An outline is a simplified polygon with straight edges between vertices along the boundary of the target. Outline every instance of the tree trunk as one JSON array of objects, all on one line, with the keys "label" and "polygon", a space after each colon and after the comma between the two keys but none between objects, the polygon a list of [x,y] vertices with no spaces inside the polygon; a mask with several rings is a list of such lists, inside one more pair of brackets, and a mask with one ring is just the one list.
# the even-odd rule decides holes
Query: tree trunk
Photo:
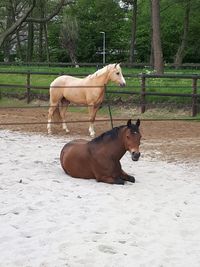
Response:
[{"label": "tree trunk", "polygon": [[77,65],[77,58],[76,57],[75,48],[73,44],[72,45],[68,45],[68,51],[70,59],[72,63],[72,64]]},{"label": "tree trunk", "polygon": [[43,55],[43,27],[44,29],[43,23],[40,23],[39,28],[39,41],[38,58],[40,62],[42,62],[44,58]]},{"label": "tree trunk", "polygon": [[149,62],[151,67],[152,66],[153,68],[154,64],[154,53],[153,49],[154,51],[153,44],[153,34],[152,19],[152,7],[151,0],[149,1],[150,3],[150,26],[151,24],[150,28],[151,26],[150,30],[151,46],[150,57]]},{"label": "tree trunk", "polygon": [[[11,26],[13,22],[13,18],[12,1],[10,0],[8,2],[7,0],[6,11],[6,28],[12,27]],[[10,45],[11,40],[11,36],[7,36],[7,38],[5,38],[3,48],[4,56],[4,60],[5,62],[9,62],[10,60],[10,55],[11,43]]]},{"label": "tree trunk", "polygon": [[48,36],[47,23],[44,23],[44,32],[45,40],[46,54],[46,58],[47,62],[50,62],[50,55],[49,51]]},{"label": "tree trunk", "polygon": [[32,22],[29,22],[28,25],[28,38],[27,53],[27,59],[26,57],[27,62],[31,62],[33,57],[33,53],[34,39],[34,26]]},{"label": "tree trunk", "polygon": [[163,59],[163,55],[161,43],[161,39],[160,22],[160,5],[159,0],[152,0],[152,19],[153,35],[153,39],[154,65],[154,70],[155,70],[157,74],[163,74],[164,70]]},{"label": "tree trunk", "polygon": [[16,31],[17,43],[17,56],[19,56],[20,60],[23,61],[23,52],[22,51],[20,39],[20,35],[19,30]]},{"label": "tree trunk", "polygon": [[75,64],[77,63],[76,56],[76,51],[78,36],[78,25],[76,17],[68,16],[65,15],[63,19],[63,23],[61,29],[61,37],[62,45],[67,51],[73,64]]},{"label": "tree trunk", "polygon": [[174,63],[176,67],[179,67],[182,63],[184,57],[186,53],[186,49],[188,37],[189,27],[190,10],[191,4],[191,0],[188,0],[185,8],[184,25],[182,40],[180,45],[175,56],[175,58]]},{"label": "tree trunk", "polygon": [[135,61],[134,54],[135,47],[136,37],[137,20],[137,0],[133,0],[133,7],[132,20],[131,37],[130,54],[130,63],[133,63]]},{"label": "tree trunk", "polygon": [[[39,40],[38,49],[39,47],[38,56],[38,61],[43,61],[44,59],[44,49],[43,44],[44,40],[43,38],[45,27],[45,22],[41,22],[39,25],[39,38],[38,42]],[[44,19],[45,18],[45,14],[46,0],[42,0],[44,1],[40,1],[38,7],[39,9],[40,19]]]}]

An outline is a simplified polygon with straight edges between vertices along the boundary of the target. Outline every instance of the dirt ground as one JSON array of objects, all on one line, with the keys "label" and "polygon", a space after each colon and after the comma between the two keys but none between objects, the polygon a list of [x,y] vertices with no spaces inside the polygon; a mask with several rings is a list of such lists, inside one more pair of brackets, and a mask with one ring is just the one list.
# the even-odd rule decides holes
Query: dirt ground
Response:
[{"label": "dirt ground", "polygon": [[[165,160],[169,162],[180,162],[196,164],[200,163],[200,122],[178,121],[141,121],[141,128],[142,138],[141,151],[144,157],[146,155],[152,159],[157,158]],[[0,129],[8,129],[17,131],[47,134],[46,128],[47,114],[47,109],[42,108],[32,109],[0,109]],[[72,138],[76,138],[77,136],[88,137],[88,122],[77,122],[75,121],[88,120],[88,116],[85,113],[69,112],[67,121],[72,121],[68,125],[71,132],[68,136],[58,124],[52,126],[54,135],[65,136]],[[103,122],[97,122],[95,127],[97,135],[112,128],[109,121]],[[1,125],[4,123],[27,123],[34,123],[41,122],[41,124],[27,125]],[[114,122],[114,126],[125,124],[125,120]],[[97,115],[97,120],[108,119],[108,117]]]}]

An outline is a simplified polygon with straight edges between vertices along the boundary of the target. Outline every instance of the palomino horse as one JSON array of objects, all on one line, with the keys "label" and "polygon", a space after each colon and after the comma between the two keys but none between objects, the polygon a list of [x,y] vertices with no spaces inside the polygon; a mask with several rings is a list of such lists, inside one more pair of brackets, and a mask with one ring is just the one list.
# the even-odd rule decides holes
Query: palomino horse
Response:
[{"label": "palomino horse", "polygon": [[89,141],[82,139],[75,140],[68,143],[64,146],[62,150],[60,155],[60,159],[61,165],[65,172],[69,175],[76,178],[95,179],[99,182],[103,182],[113,184],[124,184],[126,180],[135,183],[135,178],[125,173],[122,169],[120,162],[120,160],[126,151],[130,151],[131,155],[133,161],[137,161],[140,156],[139,148],[140,144],[141,135],[139,129],[140,121],[138,118],[136,124],[132,124],[130,119],[128,120],[127,125],[116,127]]},{"label": "palomino horse", "polygon": [[48,114],[48,121],[47,128],[49,135],[51,132],[51,127],[52,117],[55,111],[58,107],[62,123],[63,129],[68,133],[69,131],[66,124],[66,110],[70,102],[77,104],[86,105],[88,106],[90,118],[89,133],[91,137],[95,137],[94,123],[97,111],[99,107],[103,101],[105,92],[105,86],[109,81],[113,81],[121,86],[125,86],[126,83],[121,71],[120,64],[111,64],[97,71],[93,74],[81,79],[66,75],[61,76],[57,78],[51,83],[50,88],[50,106]]}]

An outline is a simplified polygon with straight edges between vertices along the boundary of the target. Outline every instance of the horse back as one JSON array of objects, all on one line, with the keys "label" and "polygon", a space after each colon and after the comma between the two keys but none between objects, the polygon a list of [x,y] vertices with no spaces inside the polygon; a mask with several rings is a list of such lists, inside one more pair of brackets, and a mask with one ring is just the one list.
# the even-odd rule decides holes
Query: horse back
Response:
[{"label": "horse back", "polygon": [[60,76],[55,79],[54,80],[50,85],[50,87],[59,86],[62,84],[65,85],[72,83],[73,84],[78,84],[84,79],[76,77],[75,77],[68,75],[64,75]]}]

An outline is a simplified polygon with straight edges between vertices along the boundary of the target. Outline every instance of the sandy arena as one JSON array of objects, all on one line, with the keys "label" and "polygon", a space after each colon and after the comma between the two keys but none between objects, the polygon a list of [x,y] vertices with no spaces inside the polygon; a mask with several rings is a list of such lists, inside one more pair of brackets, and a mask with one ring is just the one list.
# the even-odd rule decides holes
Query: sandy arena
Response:
[{"label": "sandy arena", "polygon": [[[46,136],[46,125],[22,126],[1,126],[0,131],[0,255],[0,267],[126,267],[180,267],[200,267],[200,211],[199,207],[200,199],[200,123],[194,122],[145,122],[141,121],[141,130],[143,137],[141,148],[142,158],[137,162],[133,162],[128,152],[122,159],[122,165],[125,171],[135,176],[136,184],[127,183],[123,186],[98,183],[94,180],[75,179],[68,176],[62,171],[59,161],[60,150],[67,141],[78,136],[87,137],[88,124],[69,124],[70,135],[63,134],[59,126],[54,126],[54,136]],[[47,113],[43,109],[29,110],[0,110],[0,123],[7,122],[46,121]],[[111,125],[107,122],[96,124],[97,134],[109,129]],[[87,119],[87,115],[74,113],[70,113],[69,117],[74,120]],[[124,124],[120,122],[114,125]]]},{"label": "sandy arena", "polygon": [[[172,162],[187,162],[198,163],[200,160],[200,123],[196,122],[172,121],[143,121],[141,124],[141,130],[143,138],[141,148],[146,153],[150,153],[151,157],[155,157]],[[28,109],[22,109],[0,109],[0,123],[30,122],[47,122],[47,109],[42,108]],[[53,125],[52,128],[55,136],[61,136],[72,139],[78,136],[89,138],[88,135],[88,123],[72,123],[68,125],[71,132],[68,136],[62,129],[60,125]],[[46,124],[39,125],[35,125],[24,125],[4,126],[0,126],[0,129],[7,129],[16,130],[22,132],[30,132],[47,135]],[[87,112],[82,114],[74,112],[72,113],[68,112],[67,120],[72,121],[88,120]],[[97,135],[107,130],[111,129],[110,122],[100,122],[95,124],[96,133]],[[97,119],[109,119],[109,116],[101,116],[97,115]],[[125,124],[126,120],[121,122],[114,122],[114,126]]]}]

